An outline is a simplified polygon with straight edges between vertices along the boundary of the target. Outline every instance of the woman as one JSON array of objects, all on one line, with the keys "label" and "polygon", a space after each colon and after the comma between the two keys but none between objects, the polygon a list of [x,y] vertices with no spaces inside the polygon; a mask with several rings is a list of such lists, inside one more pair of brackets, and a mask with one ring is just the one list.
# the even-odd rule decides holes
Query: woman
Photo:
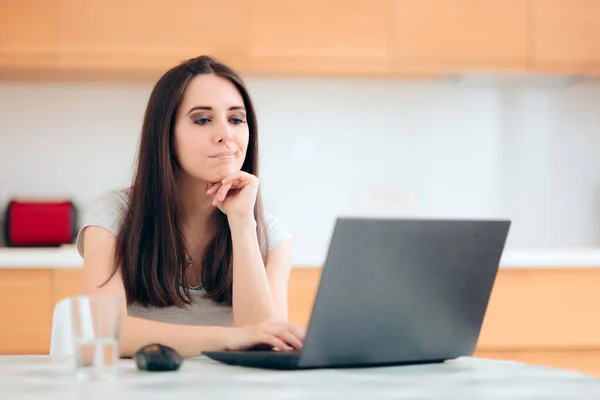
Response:
[{"label": "woman", "polygon": [[279,350],[301,349],[304,335],[300,328],[287,322],[287,286],[291,265],[289,235],[279,220],[263,212],[257,175],[258,148],[256,115],[248,93],[240,77],[228,67],[207,56],[202,56],[183,63],[166,72],[153,89],[145,113],[137,162],[137,170],[130,188],[101,196],[90,209],[77,238],[77,247],[83,258],[83,292],[119,295],[123,298],[124,315],[121,333],[121,356],[129,357],[145,344],[157,342],[173,347],[184,356],[194,356],[208,350],[242,350],[265,343]]}]

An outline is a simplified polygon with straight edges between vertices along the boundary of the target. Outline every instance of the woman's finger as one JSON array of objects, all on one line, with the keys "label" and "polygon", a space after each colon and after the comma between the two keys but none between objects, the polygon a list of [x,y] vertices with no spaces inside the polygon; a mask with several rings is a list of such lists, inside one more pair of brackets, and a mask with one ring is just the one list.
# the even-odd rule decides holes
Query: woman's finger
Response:
[{"label": "woman's finger", "polygon": [[225,185],[221,185],[217,192],[215,194],[214,198],[215,202],[221,201],[220,200],[221,195],[225,189],[226,190],[227,190]]},{"label": "woman's finger", "polygon": [[237,179],[239,180],[234,180],[229,184],[231,184],[233,189],[241,189],[252,184],[252,181],[245,179]]},{"label": "woman's finger", "polygon": [[218,195],[217,196],[217,201],[221,201],[220,202],[224,201],[226,197],[228,192],[232,186],[232,184],[230,183],[228,184],[224,184],[219,191]]},{"label": "woman's finger", "polygon": [[225,198],[231,186],[231,184],[223,184],[225,185],[221,185],[221,186],[215,194],[213,200],[213,205],[215,205],[220,202],[222,202]]},{"label": "woman's finger", "polygon": [[213,183],[209,184],[209,187],[206,193],[210,195],[216,193],[216,191],[220,188],[222,184],[220,183]]},{"label": "woman's finger", "polygon": [[220,182],[223,184],[236,181],[235,188],[240,188],[245,186],[249,184],[258,184],[258,178],[253,175],[243,171],[238,171],[228,176]]},{"label": "woman's finger", "polygon": [[296,325],[292,323],[288,323],[288,330],[296,337],[301,341],[303,342],[305,338],[305,333],[303,329],[297,325]]},{"label": "woman's finger", "polygon": [[288,351],[293,349],[289,346],[283,341],[277,337],[269,334],[265,334],[260,337],[259,343],[264,343],[270,345],[274,348],[279,350]]},{"label": "woman's finger", "polygon": [[301,340],[295,336],[292,332],[287,330],[282,330],[278,335],[278,337],[284,341],[289,345],[295,349],[299,350],[302,349],[303,345]]},{"label": "woman's finger", "polygon": [[224,178],[221,182],[223,184],[225,184],[232,181],[240,179],[246,174],[248,174],[246,172],[239,170],[241,171],[237,171]]}]

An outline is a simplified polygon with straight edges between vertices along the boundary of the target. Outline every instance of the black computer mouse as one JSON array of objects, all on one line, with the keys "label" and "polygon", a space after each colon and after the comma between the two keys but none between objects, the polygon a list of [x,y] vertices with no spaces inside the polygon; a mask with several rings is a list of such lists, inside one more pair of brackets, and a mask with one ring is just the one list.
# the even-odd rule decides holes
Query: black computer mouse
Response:
[{"label": "black computer mouse", "polygon": [[179,369],[184,359],[177,351],[172,348],[161,344],[155,343],[153,344],[149,344],[139,349],[134,355],[134,359],[139,370],[146,371],[174,371]]}]

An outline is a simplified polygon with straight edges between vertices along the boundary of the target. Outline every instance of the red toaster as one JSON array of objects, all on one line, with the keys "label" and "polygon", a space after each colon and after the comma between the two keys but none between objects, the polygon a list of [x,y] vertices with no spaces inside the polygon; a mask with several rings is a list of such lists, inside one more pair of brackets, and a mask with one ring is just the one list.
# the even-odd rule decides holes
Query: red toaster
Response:
[{"label": "red toaster", "polygon": [[37,201],[13,200],[8,203],[5,214],[5,231],[6,245],[15,247],[20,246],[57,246],[72,243],[76,237],[77,221],[77,210],[73,202],[68,200],[52,201]]}]

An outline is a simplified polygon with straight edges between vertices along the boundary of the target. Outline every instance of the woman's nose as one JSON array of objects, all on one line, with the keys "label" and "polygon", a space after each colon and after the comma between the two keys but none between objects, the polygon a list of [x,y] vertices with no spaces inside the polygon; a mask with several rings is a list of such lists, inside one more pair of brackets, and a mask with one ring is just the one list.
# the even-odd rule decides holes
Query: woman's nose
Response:
[{"label": "woman's nose", "polygon": [[216,135],[215,135],[217,143],[226,142],[232,141],[233,137],[232,127],[225,123],[219,124],[220,125],[216,127]]}]

